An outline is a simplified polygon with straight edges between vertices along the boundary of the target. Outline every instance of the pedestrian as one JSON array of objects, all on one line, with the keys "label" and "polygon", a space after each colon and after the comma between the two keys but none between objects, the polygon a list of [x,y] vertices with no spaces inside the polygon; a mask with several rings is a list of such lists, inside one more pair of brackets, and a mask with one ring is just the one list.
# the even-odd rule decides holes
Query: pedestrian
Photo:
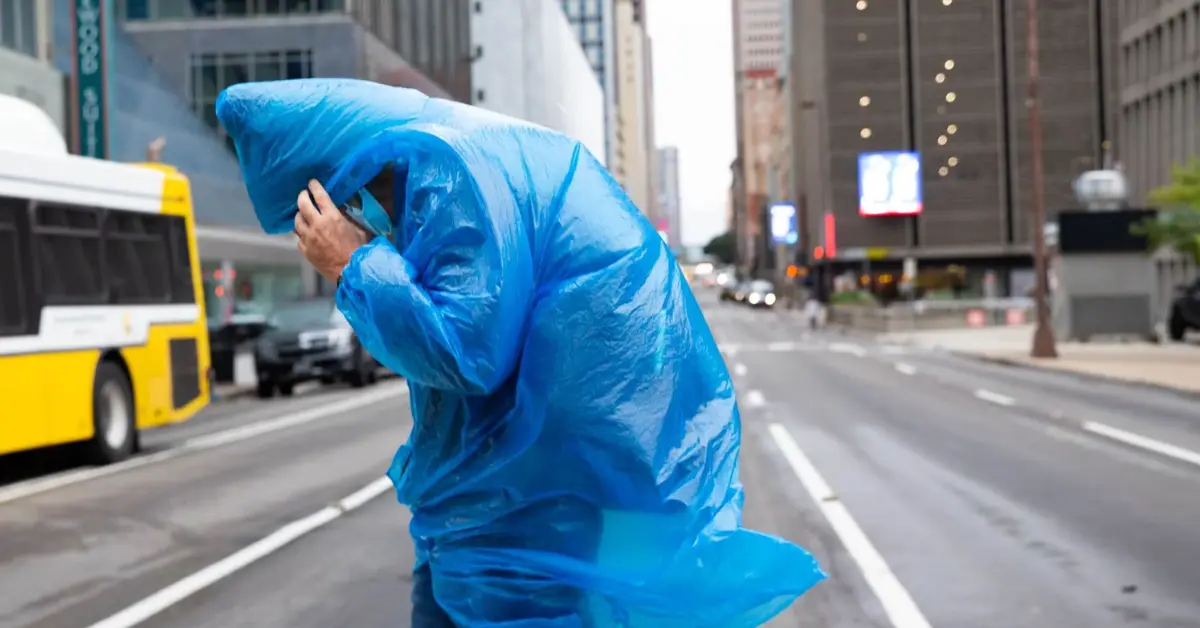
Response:
[{"label": "pedestrian", "polygon": [[741,425],[728,373],[681,271],[663,241],[598,162],[577,142],[542,128],[406,90],[350,80],[306,80],[231,86],[218,101],[217,114],[233,139],[258,220],[268,232],[294,231],[303,256],[336,288],[336,303],[371,356],[408,379],[413,427],[389,469],[398,497],[412,512],[410,530],[417,558],[413,573],[413,627],[579,627],[596,625],[746,628],[764,623],[824,576],[810,555],[793,543],[741,528],[742,489],[736,474]]}]

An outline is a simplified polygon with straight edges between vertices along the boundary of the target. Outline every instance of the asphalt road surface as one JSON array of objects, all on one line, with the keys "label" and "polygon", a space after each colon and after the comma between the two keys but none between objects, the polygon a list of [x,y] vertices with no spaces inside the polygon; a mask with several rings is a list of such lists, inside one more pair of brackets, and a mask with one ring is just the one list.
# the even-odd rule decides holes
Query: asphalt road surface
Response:
[{"label": "asphalt road surface", "polygon": [[[793,539],[816,553],[831,577],[776,620],[771,627],[1099,628],[1125,626],[1200,627],[1200,402],[1170,393],[989,364],[945,354],[806,332],[793,315],[720,304],[707,293],[700,295],[739,391],[744,433],[742,478],[747,490],[746,524]],[[381,477],[411,423],[403,383],[393,379],[366,391],[320,388],[287,400],[241,400],[218,404],[192,422],[146,435],[147,452],[122,467],[66,469],[52,453],[0,461],[0,627],[387,627],[408,626],[410,550],[406,515]]]}]

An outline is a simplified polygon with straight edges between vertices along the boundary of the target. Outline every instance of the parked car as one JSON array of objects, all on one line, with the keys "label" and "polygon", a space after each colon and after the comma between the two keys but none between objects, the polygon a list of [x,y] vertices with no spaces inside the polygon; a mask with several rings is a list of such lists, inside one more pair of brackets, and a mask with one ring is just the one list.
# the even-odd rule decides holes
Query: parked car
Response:
[{"label": "parked car", "polygon": [[1168,324],[1168,334],[1171,339],[1177,341],[1183,340],[1188,330],[1200,330],[1200,278],[1189,285],[1185,284],[1177,287],[1176,294],[1172,302]]},{"label": "parked car", "polygon": [[375,383],[379,365],[363,348],[358,338],[330,298],[319,298],[285,303],[276,307],[267,319],[267,329],[259,338],[254,349],[258,379],[257,392],[260,398],[270,398],[276,391],[285,396],[293,394],[295,384],[307,381],[318,380],[328,385],[342,380],[357,388]]},{"label": "parked car", "polygon": [[743,301],[751,307],[760,308],[771,308],[775,305],[777,298],[774,285],[769,281],[763,280],[756,280],[748,283],[745,287]]}]

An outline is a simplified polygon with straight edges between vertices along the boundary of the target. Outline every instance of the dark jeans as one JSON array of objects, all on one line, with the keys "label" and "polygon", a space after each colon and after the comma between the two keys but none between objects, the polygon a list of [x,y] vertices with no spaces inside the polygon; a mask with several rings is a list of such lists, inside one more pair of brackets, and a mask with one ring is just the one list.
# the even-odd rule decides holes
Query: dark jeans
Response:
[{"label": "dark jeans", "polygon": [[412,605],[411,628],[457,628],[443,609],[439,606],[434,598],[432,586],[431,572],[428,562],[413,571],[411,601]]},{"label": "dark jeans", "polygon": [[[599,548],[602,519],[599,511],[589,506],[557,504],[555,513],[542,513],[546,519],[531,518],[528,529],[518,537],[495,534],[481,544],[485,547],[526,548],[535,551],[548,551],[592,562]],[[506,570],[481,573],[481,579],[506,581],[512,583],[511,592],[519,591],[527,582],[539,595],[518,602],[497,597],[487,604],[490,621],[501,622],[534,619],[547,619],[556,627],[568,628],[582,625],[581,613],[586,592],[570,585],[545,587],[546,583],[527,580],[530,575]],[[430,564],[424,563],[414,570],[412,581],[412,628],[458,628],[435,599]],[[459,591],[448,594],[453,598]]]}]

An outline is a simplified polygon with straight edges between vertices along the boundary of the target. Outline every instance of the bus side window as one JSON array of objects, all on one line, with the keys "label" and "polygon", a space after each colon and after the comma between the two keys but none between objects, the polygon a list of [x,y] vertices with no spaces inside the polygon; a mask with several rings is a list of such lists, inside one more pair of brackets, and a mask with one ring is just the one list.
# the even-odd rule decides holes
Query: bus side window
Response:
[{"label": "bus side window", "polygon": [[107,290],[103,280],[105,269],[102,253],[101,210],[61,204],[36,203],[32,231],[41,291],[48,305],[98,305],[107,302]]},{"label": "bus side window", "polygon": [[196,299],[186,225],[186,221],[183,217],[173,216],[167,216],[166,220],[167,235],[169,243],[172,303],[185,304],[195,303]]},{"label": "bus side window", "polygon": [[170,302],[172,293],[169,258],[169,246],[166,219],[161,215],[129,211],[109,210],[106,215],[104,245],[110,301],[115,304],[158,304]]},{"label": "bus side window", "polygon": [[0,336],[36,335],[39,324],[39,306],[34,297],[31,257],[29,249],[29,200],[0,196]]}]

